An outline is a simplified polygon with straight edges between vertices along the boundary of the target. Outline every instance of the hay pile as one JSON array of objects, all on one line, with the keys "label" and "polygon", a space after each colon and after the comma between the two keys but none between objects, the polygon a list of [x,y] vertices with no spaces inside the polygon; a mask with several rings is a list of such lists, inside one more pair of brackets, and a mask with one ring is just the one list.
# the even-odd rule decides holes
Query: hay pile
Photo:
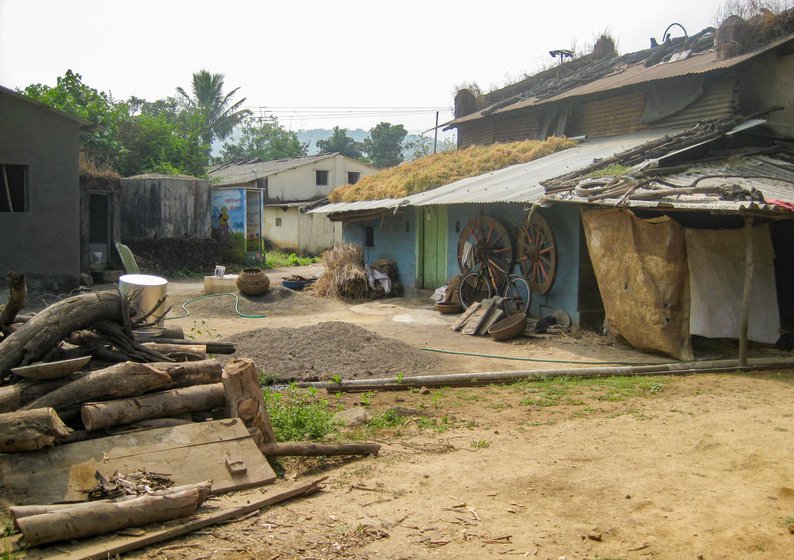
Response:
[{"label": "hay pile", "polygon": [[439,153],[386,169],[373,175],[361,178],[356,184],[336,188],[329,196],[330,202],[345,202],[391,198],[399,198],[448,184],[467,177],[472,177],[520,163],[525,163],[576,145],[574,141],[559,137],[552,137],[543,141],[527,141],[495,144],[486,146],[473,146],[460,150]]},{"label": "hay pile", "polygon": [[348,243],[335,246],[322,254],[322,259],[325,265],[326,271],[308,290],[321,297],[360,299],[365,297],[367,292],[367,279],[364,270],[363,251],[360,246]]}]

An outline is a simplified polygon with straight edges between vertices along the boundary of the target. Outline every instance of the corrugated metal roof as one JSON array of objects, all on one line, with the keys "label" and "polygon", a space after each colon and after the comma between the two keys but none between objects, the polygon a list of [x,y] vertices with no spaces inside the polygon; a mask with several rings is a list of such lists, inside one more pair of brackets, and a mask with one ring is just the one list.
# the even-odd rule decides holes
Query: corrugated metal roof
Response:
[{"label": "corrugated metal roof", "polygon": [[694,74],[701,74],[731,68],[786,43],[794,41],[794,34],[789,34],[754,51],[725,60],[718,60],[715,49],[701,54],[694,54],[685,59],[674,62],[662,63],[646,68],[643,62],[625,67],[609,75],[550,97],[541,99],[533,97],[508,105],[490,113],[486,109],[448,122],[441,126],[448,126],[479,119],[489,114],[498,114],[554,102],[565,99],[599,93],[634,85]]},{"label": "corrugated metal roof", "polygon": [[400,206],[419,206],[473,203],[517,202],[532,203],[544,195],[544,189],[539,182],[587,167],[595,160],[605,158],[664,136],[665,131],[653,130],[633,134],[582,142],[576,146],[524,164],[520,164],[474,177],[464,179],[421,193],[401,199],[387,199],[368,201],[334,203],[309,211],[315,213],[330,213],[353,212],[394,208]]},{"label": "corrugated metal roof", "polygon": [[232,164],[225,164],[217,166],[209,171],[209,176],[215,186],[222,186],[248,183],[274,174],[305,165],[315,163],[336,156],[336,153],[285,159],[254,163]]}]

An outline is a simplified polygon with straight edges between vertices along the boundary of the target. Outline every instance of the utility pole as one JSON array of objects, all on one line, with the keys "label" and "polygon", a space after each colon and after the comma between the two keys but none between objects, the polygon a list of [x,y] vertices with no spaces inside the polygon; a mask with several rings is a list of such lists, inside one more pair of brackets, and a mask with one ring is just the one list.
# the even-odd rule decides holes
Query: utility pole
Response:
[{"label": "utility pole", "polygon": [[436,111],[435,122],[434,135],[433,154],[436,154],[437,148],[438,125],[439,117],[439,111]]}]

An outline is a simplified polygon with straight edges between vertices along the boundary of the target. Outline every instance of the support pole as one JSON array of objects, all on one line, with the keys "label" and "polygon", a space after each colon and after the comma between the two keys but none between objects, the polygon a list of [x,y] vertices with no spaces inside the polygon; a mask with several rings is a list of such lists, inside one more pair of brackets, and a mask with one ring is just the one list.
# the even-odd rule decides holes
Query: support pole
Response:
[{"label": "support pole", "polygon": [[436,154],[437,150],[438,125],[439,117],[439,111],[436,111],[435,122],[434,135],[433,154]]},{"label": "support pole", "polygon": [[739,336],[739,364],[742,368],[747,365],[748,355],[748,330],[750,301],[752,286],[752,280],[754,267],[753,258],[753,237],[752,232],[753,220],[753,216],[745,216],[744,234],[745,236],[745,271],[743,293],[741,305],[741,320]]},{"label": "support pole", "polygon": [[0,167],[2,167],[2,171],[3,175],[5,191],[7,199],[8,209],[9,212],[14,212],[13,204],[10,192],[10,189],[7,176],[6,167],[3,163]]}]

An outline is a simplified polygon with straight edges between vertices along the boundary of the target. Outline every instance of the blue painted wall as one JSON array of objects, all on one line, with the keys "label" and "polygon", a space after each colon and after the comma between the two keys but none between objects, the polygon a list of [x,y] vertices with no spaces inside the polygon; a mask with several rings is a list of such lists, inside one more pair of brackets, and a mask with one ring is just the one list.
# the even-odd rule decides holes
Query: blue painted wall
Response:
[{"label": "blue painted wall", "polygon": [[[544,316],[556,309],[562,309],[568,312],[576,325],[579,321],[578,304],[580,244],[580,217],[578,208],[574,205],[557,204],[549,208],[540,208],[536,211],[544,216],[554,232],[558,250],[558,268],[555,283],[547,294],[534,296],[530,313],[535,316]],[[396,260],[401,279],[409,295],[416,286],[416,249],[415,208],[405,208],[395,216],[390,214],[383,219],[360,222],[348,222],[343,225],[343,239],[348,242],[364,245],[364,227],[374,227],[374,247],[365,248],[366,262],[370,264],[380,257]],[[450,277],[460,272],[457,260],[457,244],[460,232],[472,218],[483,215],[499,220],[511,234],[514,247],[516,242],[515,232],[526,220],[527,204],[496,203],[479,205],[471,204],[449,205],[447,215],[448,229],[447,272]],[[517,264],[512,272],[520,273]]]}]

